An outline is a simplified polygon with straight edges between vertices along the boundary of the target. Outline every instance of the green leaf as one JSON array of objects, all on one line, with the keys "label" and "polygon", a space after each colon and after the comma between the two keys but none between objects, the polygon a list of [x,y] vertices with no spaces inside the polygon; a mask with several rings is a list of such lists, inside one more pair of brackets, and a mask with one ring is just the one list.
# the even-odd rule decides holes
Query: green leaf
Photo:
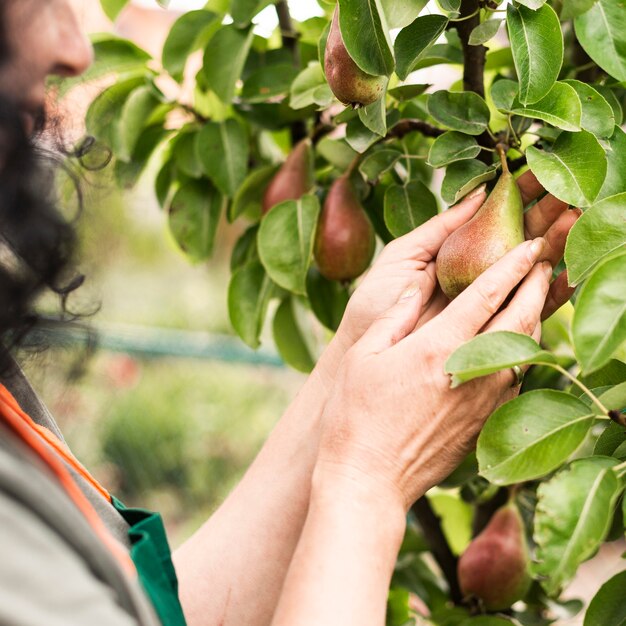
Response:
[{"label": "green leaf", "polygon": [[317,62],[311,62],[306,68],[299,73],[297,77],[293,80],[290,91],[290,106],[294,109],[301,109],[316,104],[323,108],[333,100],[333,95],[329,88],[321,65]]},{"label": "green leaf", "polygon": [[560,19],[563,21],[575,18],[589,10],[598,0],[563,0],[563,6],[560,15]]},{"label": "green leaf", "polygon": [[183,173],[187,176],[198,179],[203,177],[204,173],[204,168],[197,154],[197,143],[199,131],[189,127],[182,130],[171,143],[171,151],[173,159],[179,172]]},{"label": "green leaf", "polygon": [[430,149],[427,162],[433,167],[438,168],[458,160],[472,159],[480,153],[481,149],[474,137],[455,131],[448,131],[435,139]]},{"label": "green leaf", "polygon": [[462,345],[450,356],[446,362],[444,371],[452,376],[452,388],[467,381],[518,365],[537,363],[555,363],[556,359],[553,355],[543,349],[529,336],[506,331],[501,331],[481,334],[470,341]]},{"label": "green leaf", "polygon": [[126,5],[128,4],[129,0],[100,0],[100,3],[105,14],[111,21],[115,21],[118,16]]},{"label": "green leaf", "polygon": [[396,29],[403,28],[412,22],[424,8],[429,0],[381,0],[381,4],[389,29]]},{"label": "green leaf", "polygon": [[615,126],[613,134],[605,145],[607,158],[607,173],[602,187],[598,195],[599,200],[600,199],[626,192],[626,133],[619,126]]},{"label": "green leaf", "polygon": [[593,454],[603,456],[612,456],[615,452],[626,440],[626,429],[614,422],[611,421],[599,437],[594,448]]},{"label": "green leaf", "polygon": [[263,102],[289,92],[292,82],[298,74],[298,69],[290,64],[275,64],[261,68],[249,76],[244,83],[241,94],[241,98],[249,102]]},{"label": "green leaf", "polygon": [[350,56],[363,71],[372,75],[390,75],[394,68],[394,62],[388,29],[380,0],[339,0],[339,20],[342,37],[346,48]]},{"label": "green leaf", "polygon": [[207,180],[201,181],[192,180],[182,185],[173,197],[170,207],[168,217],[170,230],[177,244],[189,259],[194,262],[199,262],[211,256],[213,249],[216,232],[220,217],[223,204],[223,197]]},{"label": "green leaf", "polygon": [[347,289],[337,281],[331,281],[322,276],[316,267],[311,267],[308,273],[306,284],[307,295],[312,309],[316,317],[324,326],[332,331],[337,331],[344,314],[349,298],[349,293]]},{"label": "green leaf", "polygon": [[581,103],[574,88],[568,84],[556,82],[545,96],[535,103],[524,106],[517,100],[513,102],[512,112],[519,116],[542,120],[564,130],[571,131],[580,131],[582,111]]},{"label": "green leaf", "polygon": [[607,163],[604,151],[594,136],[585,130],[577,133],[562,132],[554,143],[552,152],[541,151],[531,145],[527,150],[528,165],[544,188],[558,198],[571,205],[585,207],[591,205],[599,193],[606,175]]},{"label": "green leaf", "polygon": [[413,68],[413,71],[440,64],[454,64],[463,65],[463,55],[462,50],[449,44],[434,44],[426,51],[424,56],[417,63]]},{"label": "green leaf", "polygon": [[352,149],[361,154],[365,152],[369,148],[380,139],[380,135],[372,131],[364,125],[359,116],[350,120],[349,120],[346,126],[346,136],[345,138],[348,144]]},{"label": "green leaf", "polygon": [[604,457],[592,457],[575,461],[566,469],[560,472],[549,481],[539,485],[534,525],[534,538],[537,545],[535,571],[542,578],[541,584],[549,595],[556,595],[565,583],[573,577],[579,565],[595,553],[609,530],[617,497],[620,492],[620,485],[612,469],[617,460]]},{"label": "green leaf", "polygon": [[520,4],[534,11],[535,11],[540,8],[545,4],[546,0],[517,0]]},{"label": "green leaf", "polygon": [[184,13],[174,23],[163,46],[162,57],[162,63],[165,70],[178,81],[182,78],[188,57],[191,53],[205,45],[210,37],[220,26],[220,21],[215,13],[205,10],[197,10]]},{"label": "green leaf", "polygon": [[251,220],[260,217],[263,197],[266,189],[279,167],[278,165],[270,165],[262,167],[251,172],[239,188],[230,207],[229,216],[230,221],[234,221],[238,217],[245,213]]},{"label": "green leaf", "polygon": [[384,200],[384,219],[389,232],[395,237],[399,237],[413,230],[437,214],[438,210],[436,198],[425,184],[419,180],[409,182],[405,186],[397,185],[392,185],[386,190]]},{"label": "green leaf", "polygon": [[507,25],[514,62],[520,84],[519,100],[525,105],[538,101],[550,91],[559,74],[562,65],[564,50],[563,39],[558,16],[548,4],[535,11],[523,6],[516,7],[511,4],[507,8]]},{"label": "green leaf", "polygon": [[576,356],[585,374],[603,367],[626,339],[626,252],[606,260],[596,267],[582,288],[577,299],[572,325],[572,334]]},{"label": "green leaf", "polygon": [[599,400],[607,409],[612,410],[623,411],[626,407],[626,381],[606,391],[600,395]]},{"label": "green leaf", "polygon": [[277,284],[293,293],[306,295],[306,275],[311,264],[315,234],[320,207],[316,196],[306,195],[299,200],[291,200],[275,206],[262,220],[258,236],[259,256],[268,273]]},{"label": "green leaf", "polygon": [[406,79],[418,62],[444,31],[448,21],[446,17],[438,15],[427,15],[417,18],[397,35],[394,46],[397,66],[395,71],[402,80]]},{"label": "green leaf", "polygon": [[403,155],[399,150],[386,148],[381,150],[375,151],[365,157],[359,166],[359,170],[366,180],[371,182],[375,182],[385,173],[390,170]]},{"label": "green leaf", "polygon": [[230,261],[230,268],[232,274],[238,269],[254,261],[258,261],[257,236],[259,224],[253,224],[245,230],[236,242],[233,248]]},{"label": "green leaf", "polygon": [[264,8],[276,0],[231,0],[230,9],[230,13],[236,25],[244,26],[250,23],[253,17],[254,17]]},{"label": "green leaf", "polygon": [[344,139],[332,139],[328,137],[324,137],[316,147],[317,154],[321,156],[329,163],[340,170],[345,170],[353,161],[357,154]]},{"label": "green leaf", "polygon": [[612,108],[615,119],[615,125],[621,126],[623,119],[623,112],[622,107],[614,89],[606,85],[594,84],[593,86],[607,101]]},{"label": "green leaf", "polygon": [[519,84],[515,81],[507,79],[500,79],[493,83],[491,87],[491,96],[495,107],[499,110],[509,112],[512,110],[517,95],[519,90]]},{"label": "green leaf", "polygon": [[123,160],[130,160],[139,139],[146,124],[154,110],[159,106],[160,102],[155,93],[154,87],[146,85],[138,88],[133,91],[127,99],[122,109],[119,124],[120,141],[119,151],[117,156]]},{"label": "green leaf", "polygon": [[583,129],[588,131],[600,138],[605,138],[609,137],[613,134],[615,126],[615,120],[612,108],[603,96],[591,86],[583,82],[571,79],[567,79],[562,82],[572,87],[577,93],[581,103],[582,109],[581,125]]},{"label": "green leaf", "polygon": [[626,604],[624,601],[624,590],[626,587],[626,570],[615,575],[611,579],[604,583],[592,600],[587,610],[584,621],[584,626],[606,626],[610,625],[619,626],[624,626],[626,623]]},{"label": "green leaf", "polygon": [[443,89],[432,94],[428,101],[428,111],[434,119],[448,128],[473,135],[479,135],[486,130],[490,117],[488,105],[480,96],[472,92],[450,92]]},{"label": "green leaf", "polygon": [[358,109],[358,114],[359,118],[366,128],[371,131],[382,137],[386,136],[387,130],[386,105],[384,96],[371,104]]},{"label": "green leaf", "polygon": [[594,412],[583,402],[570,394],[560,391],[544,389],[525,393],[499,407],[488,420],[479,437],[477,451],[480,474],[491,482],[500,485],[514,484],[538,478],[547,474],[562,465],[579,447],[585,439],[590,428],[596,419]]},{"label": "green leaf", "polygon": [[431,85],[427,84],[410,84],[406,85],[402,85],[388,90],[387,93],[392,97],[400,102],[409,101],[425,92]]},{"label": "green leaf", "polygon": [[230,103],[234,96],[237,82],[240,78],[253,38],[253,29],[241,30],[232,25],[225,25],[220,28],[211,39],[205,49],[203,70],[208,86],[223,102]]},{"label": "green leaf", "polygon": [[607,256],[626,248],[626,192],[605,199],[597,203],[586,211],[575,223],[568,236],[565,251],[565,260],[568,272],[568,278],[570,285],[576,285],[583,281],[596,266]]},{"label": "green leaf", "polygon": [[438,0],[439,6],[445,11],[449,12],[453,14],[458,15],[460,11],[461,0]]},{"label": "green leaf", "polygon": [[469,40],[469,44],[475,46],[484,44],[493,38],[496,34],[502,22],[500,19],[492,19],[483,22],[474,28],[470,34]]},{"label": "green leaf", "polygon": [[243,341],[253,349],[259,348],[259,338],[264,322],[269,302],[277,293],[277,288],[266,273],[263,267],[257,260],[240,268],[232,274],[228,294],[228,303],[229,315],[232,326]]},{"label": "green leaf", "polygon": [[279,354],[288,365],[301,372],[308,373],[313,369],[315,362],[304,336],[303,332],[298,323],[294,309],[295,303],[292,298],[288,297],[281,304],[276,312],[273,322],[273,336]]},{"label": "green leaf", "polygon": [[145,77],[133,77],[116,83],[98,95],[91,104],[86,114],[85,123],[87,132],[112,149],[117,154],[122,150],[122,144],[119,121],[123,107],[132,92],[145,84]]},{"label": "green leaf", "polygon": [[622,3],[617,0],[599,0],[587,11],[577,17],[574,22],[576,37],[587,54],[604,70],[619,81],[626,81],[626,12]]},{"label": "green leaf", "polygon": [[204,168],[205,173],[210,177],[221,192],[228,197],[234,197],[246,177],[248,162],[249,147],[245,129],[237,120],[231,118],[221,122],[208,122],[198,134],[196,146],[198,157]]},{"label": "green leaf", "polygon": [[483,182],[493,179],[496,175],[497,170],[496,166],[488,166],[478,160],[472,159],[455,162],[448,166],[442,183],[441,192],[441,196],[447,203],[452,204],[456,202]]}]

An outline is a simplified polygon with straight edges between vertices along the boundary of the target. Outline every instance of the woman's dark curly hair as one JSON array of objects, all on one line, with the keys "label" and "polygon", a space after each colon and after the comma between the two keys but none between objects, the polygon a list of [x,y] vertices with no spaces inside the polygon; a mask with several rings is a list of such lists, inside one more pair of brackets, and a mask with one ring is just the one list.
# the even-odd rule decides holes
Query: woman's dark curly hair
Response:
[{"label": "woman's dark curly hair", "polygon": [[[53,167],[58,158],[51,158],[50,152],[38,146],[38,132],[33,138],[27,135],[18,107],[8,95],[0,93],[0,343],[11,351],[22,343],[26,336],[42,319],[35,309],[36,299],[48,290],[60,296],[61,311],[65,311],[67,295],[82,283],[82,278],[71,275],[71,265],[76,242],[76,235],[73,225],[64,218],[55,206]],[[11,51],[7,49],[2,12],[0,5],[0,64],[11,62]],[[9,364],[3,350],[0,359],[0,372]],[[38,126],[40,132],[44,125],[42,119]]]}]

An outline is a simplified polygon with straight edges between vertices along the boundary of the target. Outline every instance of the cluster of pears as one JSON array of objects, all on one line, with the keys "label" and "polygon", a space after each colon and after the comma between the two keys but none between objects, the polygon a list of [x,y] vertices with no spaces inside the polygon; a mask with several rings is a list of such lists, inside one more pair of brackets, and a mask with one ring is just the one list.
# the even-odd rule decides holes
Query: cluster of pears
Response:
[{"label": "cluster of pears", "polygon": [[341,32],[339,22],[339,5],[336,6],[327,40],[324,59],[324,70],[327,81],[334,95],[344,104],[357,108],[369,105],[381,98],[385,87],[385,77],[371,75],[363,71],[350,56],[346,48]]},{"label": "cluster of pears", "polygon": [[451,234],[443,244],[437,256],[436,269],[439,284],[447,297],[453,299],[465,289],[482,273],[508,252],[524,241],[524,209],[520,190],[513,176],[508,169],[504,148],[499,145],[498,150],[502,164],[502,173],[496,185],[484,203],[471,220]]},{"label": "cluster of pears", "polygon": [[461,589],[465,596],[477,598],[487,611],[498,611],[508,609],[516,602],[524,598],[528,592],[532,581],[529,572],[529,555],[524,525],[519,511],[514,502],[509,502],[495,513],[486,527],[470,544],[458,562],[458,578]]},{"label": "cluster of pears", "polygon": [[[360,201],[356,190],[350,179],[350,174],[346,173],[334,181],[328,193],[321,212],[317,229],[314,250],[315,259],[321,274],[329,280],[348,282],[361,275],[369,266],[375,250],[375,234],[373,226]],[[264,215],[274,206],[289,200],[297,200],[312,189],[314,183],[312,150],[311,141],[307,138],[297,144],[270,182],[263,197],[262,209]]]}]

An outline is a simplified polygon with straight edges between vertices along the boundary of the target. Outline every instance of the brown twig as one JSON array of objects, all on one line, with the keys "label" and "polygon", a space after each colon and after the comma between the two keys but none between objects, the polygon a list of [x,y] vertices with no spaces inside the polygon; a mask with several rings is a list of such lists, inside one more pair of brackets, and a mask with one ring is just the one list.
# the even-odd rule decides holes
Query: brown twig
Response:
[{"label": "brown twig", "polygon": [[422,529],[425,539],[434,558],[438,564],[449,586],[450,596],[455,605],[461,605],[463,598],[458,581],[457,572],[457,558],[452,552],[441,527],[440,519],[433,510],[426,496],[424,496],[415,502],[411,509]]},{"label": "brown twig", "polygon": [[[283,46],[291,52],[294,67],[299,69],[301,64],[301,58],[298,40],[298,33],[295,31],[289,10],[287,0],[278,0],[275,7],[278,18]],[[294,145],[307,136],[307,131],[305,121],[298,120],[291,123],[290,127],[292,143]]]},{"label": "brown twig", "polygon": [[395,139],[403,137],[411,132],[417,131],[421,133],[425,136],[435,138],[443,134],[445,131],[419,119],[406,118],[401,120],[389,130],[384,139]]}]

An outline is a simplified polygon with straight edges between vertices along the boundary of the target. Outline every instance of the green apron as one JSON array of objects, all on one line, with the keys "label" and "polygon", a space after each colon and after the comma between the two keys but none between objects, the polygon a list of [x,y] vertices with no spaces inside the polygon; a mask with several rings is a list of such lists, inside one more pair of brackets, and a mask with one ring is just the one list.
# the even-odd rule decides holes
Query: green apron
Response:
[{"label": "green apron", "polygon": [[141,585],[152,603],[159,618],[164,626],[187,626],[178,595],[178,583],[161,515],[143,509],[129,508],[112,496],[112,504],[130,526],[128,534],[131,545],[130,555],[136,567]]}]

